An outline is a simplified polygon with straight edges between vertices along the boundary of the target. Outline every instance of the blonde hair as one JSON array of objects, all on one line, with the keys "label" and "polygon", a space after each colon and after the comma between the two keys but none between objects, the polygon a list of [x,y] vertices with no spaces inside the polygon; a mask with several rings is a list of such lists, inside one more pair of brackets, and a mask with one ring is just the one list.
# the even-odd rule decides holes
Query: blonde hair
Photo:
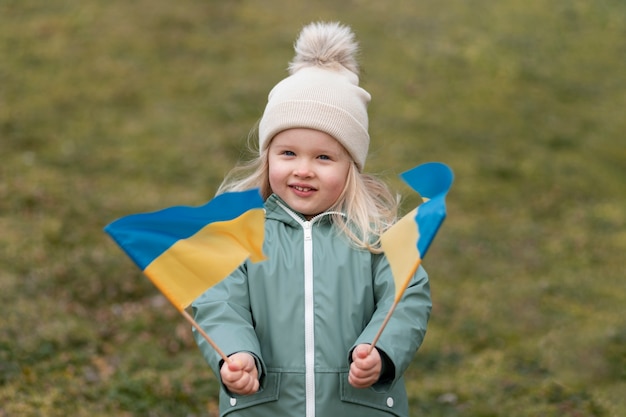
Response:
[{"label": "blonde hair", "polygon": [[[384,182],[372,175],[360,172],[355,163],[351,163],[343,192],[333,206],[326,210],[331,213],[332,222],[359,248],[366,249],[374,253],[381,253],[380,244],[380,235],[397,220],[398,204],[398,199]],[[228,173],[218,189],[217,194],[234,191],[242,191],[257,187],[265,201],[272,193],[269,181],[268,146],[259,152],[252,149],[258,156],[247,162],[240,163]]]}]

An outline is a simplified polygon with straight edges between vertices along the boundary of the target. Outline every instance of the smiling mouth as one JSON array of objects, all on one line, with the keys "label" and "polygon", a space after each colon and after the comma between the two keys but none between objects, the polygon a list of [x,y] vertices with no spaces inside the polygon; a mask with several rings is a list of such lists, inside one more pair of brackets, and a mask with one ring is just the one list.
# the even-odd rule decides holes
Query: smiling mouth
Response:
[{"label": "smiling mouth", "polygon": [[314,188],[308,187],[304,187],[296,185],[292,185],[291,187],[298,191],[303,192],[315,191],[314,190]]}]

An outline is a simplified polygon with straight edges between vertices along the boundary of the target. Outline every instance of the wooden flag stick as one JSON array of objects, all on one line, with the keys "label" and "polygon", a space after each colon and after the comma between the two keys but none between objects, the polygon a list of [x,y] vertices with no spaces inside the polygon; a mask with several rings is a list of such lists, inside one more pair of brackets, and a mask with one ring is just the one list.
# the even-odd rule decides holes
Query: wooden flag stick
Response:
[{"label": "wooden flag stick", "polygon": [[370,346],[368,353],[368,355],[372,352],[382,333],[389,321],[391,317],[409,284],[418,268],[421,263],[421,258],[416,261],[416,262],[408,275],[405,280],[400,290],[401,291],[396,291],[396,295],[393,304],[387,314],[382,324]]},{"label": "wooden flag stick", "polygon": [[181,313],[190,324],[196,329],[222,358],[226,363],[230,363],[230,360],[225,354],[215,343],[193,318],[188,312],[184,310],[180,310]]}]

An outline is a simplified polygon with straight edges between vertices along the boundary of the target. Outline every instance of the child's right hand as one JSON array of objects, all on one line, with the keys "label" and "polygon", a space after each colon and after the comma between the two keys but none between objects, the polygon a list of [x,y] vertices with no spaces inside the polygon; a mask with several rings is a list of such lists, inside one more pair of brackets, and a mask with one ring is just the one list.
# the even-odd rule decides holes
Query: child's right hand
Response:
[{"label": "child's right hand", "polygon": [[245,352],[239,352],[229,356],[229,362],[224,362],[220,370],[220,375],[223,383],[230,392],[240,395],[249,395],[258,391],[259,387],[258,371],[254,357],[250,354]]}]

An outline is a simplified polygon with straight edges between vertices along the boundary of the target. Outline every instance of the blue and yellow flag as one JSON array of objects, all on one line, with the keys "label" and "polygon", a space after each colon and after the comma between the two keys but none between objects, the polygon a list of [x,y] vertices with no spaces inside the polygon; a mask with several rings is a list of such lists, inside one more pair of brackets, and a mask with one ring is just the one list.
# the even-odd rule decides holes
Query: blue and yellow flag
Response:
[{"label": "blue and yellow flag", "polygon": [[396,299],[401,296],[425,255],[446,216],[445,198],[453,182],[453,173],[447,165],[435,162],[420,165],[402,174],[401,178],[422,197],[423,203],[406,215],[384,233],[381,238],[381,244],[390,264],[396,286]]},{"label": "blue and yellow flag", "polygon": [[155,212],[126,216],[106,225],[105,230],[178,310],[182,312],[202,293],[226,277],[248,258],[255,262],[263,260],[264,218],[263,201],[258,189],[248,191],[225,193],[218,196],[204,205],[197,207],[177,206]]}]

